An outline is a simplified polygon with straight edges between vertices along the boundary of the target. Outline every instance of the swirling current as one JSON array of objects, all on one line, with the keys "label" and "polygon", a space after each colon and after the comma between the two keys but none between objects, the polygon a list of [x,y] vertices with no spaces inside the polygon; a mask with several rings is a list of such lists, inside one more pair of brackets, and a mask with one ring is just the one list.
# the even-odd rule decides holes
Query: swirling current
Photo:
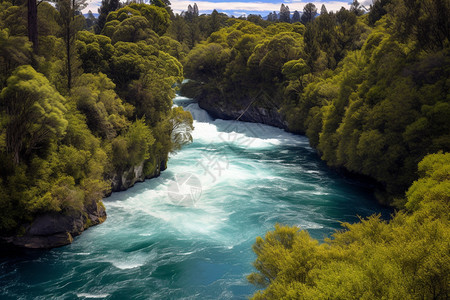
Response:
[{"label": "swirling current", "polygon": [[356,222],[358,218],[381,212],[387,215],[388,211],[377,204],[369,187],[345,178],[328,168],[309,145],[306,137],[294,135],[274,127],[236,121],[214,120],[189,99],[178,96],[173,103],[183,106],[194,115],[193,142],[171,156],[167,169],[157,178],[138,184],[125,192],[115,193],[104,201],[109,218],[102,224],[87,230],[70,245],[52,250],[0,259],[0,299],[245,299],[257,290],[246,281],[246,276],[253,271],[252,262],[255,258],[251,247],[257,237],[272,229],[276,223],[295,225],[307,230],[315,238],[322,239],[340,228],[340,222]]}]

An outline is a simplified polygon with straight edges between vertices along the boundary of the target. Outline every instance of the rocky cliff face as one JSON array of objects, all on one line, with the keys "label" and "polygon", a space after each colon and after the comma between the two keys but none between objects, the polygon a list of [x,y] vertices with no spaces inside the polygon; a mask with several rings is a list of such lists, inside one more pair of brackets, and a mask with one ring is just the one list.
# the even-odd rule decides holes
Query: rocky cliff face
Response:
[{"label": "rocky cliff face", "polygon": [[228,120],[236,120],[239,118],[240,121],[257,123],[260,123],[288,130],[287,123],[276,108],[271,108],[261,107],[258,101],[243,103],[238,107],[235,105],[229,105],[218,99],[212,99],[209,97],[200,97],[196,99],[200,107],[208,112],[213,117]]},{"label": "rocky cliff face", "polygon": [[106,220],[106,212],[103,203],[94,201],[84,206],[83,211],[71,211],[63,214],[55,212],[46,213],[37,217],[32,223],[27,226],[23,235],[4,238],[4,242],[20,247],[34,249],[41,249],[58,247],[69,244],[73,241],[73,237],[78,235],[91,226],[99,224]]},{"label": "rocky cliff face", "polygon": [[[56,212],[51,212],[40,215],[31,223],[25,226],[25,233],[21,235],[0,238],[0,242],[22,248],[33,249],[46,249],[63,246],[72,243],[74,237],[78,236],[89,227],[103,223],[107,217],[105,209],[102,202],[91,201],[93,202],[86,204],[82,211],[71,211],[62,213]],[[165,169],[166,162],[162,160],[150,174],[144,174],[144,162],[127,170],[112,175],[111,182],[111,188],[112,192],[121,191],[125,190],[133,186],[136,182],[141,182],[145,180],[159,176],[161,171]]]},{"label": "rocky cliff face", "polygon": [[144,174],[144,162],[136,166],[133,166],[128,169],[121,172],[118,172],[112,175],[111,179],[111,191],[114,192],[122,191],[126,190],[131,187],[138,182],[142,182],[146,179],[154,178],[159,176],[161,172],[165,169],[166,161],[162,161],[157,164],[153,171],[148,174]]}]

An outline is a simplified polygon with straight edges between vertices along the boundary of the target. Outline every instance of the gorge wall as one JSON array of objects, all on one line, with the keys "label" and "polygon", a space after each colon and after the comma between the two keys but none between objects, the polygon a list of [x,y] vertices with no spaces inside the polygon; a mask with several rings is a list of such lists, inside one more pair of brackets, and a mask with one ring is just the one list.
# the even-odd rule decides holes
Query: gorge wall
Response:
[{"label": "gorge wall", "polygon": [[[90,227],[103,223],[107,217],[105,207],[101,201],[94,200],[84,204],[84,208],[80,211],[73,210],[65,212],[48,212],[38,216],[31,222],[25,225],[24,234],[0,238],[0,244],[3,243],[9,246],[30,249],[48,249],[63,246],[72,243],[74,238]],[[111,195],[112,192],[117,192],[126,190],[138,182],[142,182],[148,179],[158,177],[162,171],[166,169],[166,160],[161,160],[153,169],[146,173],[144,168],[145,160],[139,164],[131,167],[126,170],[112,174],[108,180],[111,182],[111,191],[107,196]]]}]

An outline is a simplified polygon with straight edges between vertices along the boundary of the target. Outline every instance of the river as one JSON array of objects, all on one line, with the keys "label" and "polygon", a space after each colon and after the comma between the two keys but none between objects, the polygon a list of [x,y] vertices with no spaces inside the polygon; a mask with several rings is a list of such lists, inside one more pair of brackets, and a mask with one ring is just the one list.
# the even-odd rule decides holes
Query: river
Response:
[{"label": "river", "polygon": [[377,212],[388,215],[389,211],[377,204],[369,188],[343,177],[326,167],[309,145],[306,137],[293,135],[274,127],[235,121],[213,120],[191,100],[178,96],[173,102],[191,111],[195,119],[194,142],[171,156],[167,169],[157,178],[139,184],[125,192],[115,193],[104,201],[109,218],[101,225],[91,228],[75,239],[73,244],[48,251],[0,259],[0,299],[90,299],[94,298],[117,299],[245,299],[257,290],[244,277],[253,271],[251,263],[256,258],[251,249],[256,237],[262,235],[277,223],[296,225],[309,231],[312,237],[322,240],[340,227],[340,222],[356,222],[358,216],[367,216]]}]

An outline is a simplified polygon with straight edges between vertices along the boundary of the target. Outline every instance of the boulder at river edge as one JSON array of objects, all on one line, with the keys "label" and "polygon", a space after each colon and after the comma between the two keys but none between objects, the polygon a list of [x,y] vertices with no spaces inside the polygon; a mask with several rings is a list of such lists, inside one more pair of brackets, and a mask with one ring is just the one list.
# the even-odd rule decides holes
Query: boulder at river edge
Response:
[{"label": "boulder at river edge", "polygon": [[55,212],[51,212],[40,215],[30,224],[25,228],[25,234],[16,236],[3,238],[5,242],[15,246],[32,249],[39,249],[52,248],[66,245],[71,243],[74,237],[78,235],[91,226],[99,224],[106,220],[106,212],[103,203],[93,201],[84,207],[83,211],[70,211],[63,214]]}]

